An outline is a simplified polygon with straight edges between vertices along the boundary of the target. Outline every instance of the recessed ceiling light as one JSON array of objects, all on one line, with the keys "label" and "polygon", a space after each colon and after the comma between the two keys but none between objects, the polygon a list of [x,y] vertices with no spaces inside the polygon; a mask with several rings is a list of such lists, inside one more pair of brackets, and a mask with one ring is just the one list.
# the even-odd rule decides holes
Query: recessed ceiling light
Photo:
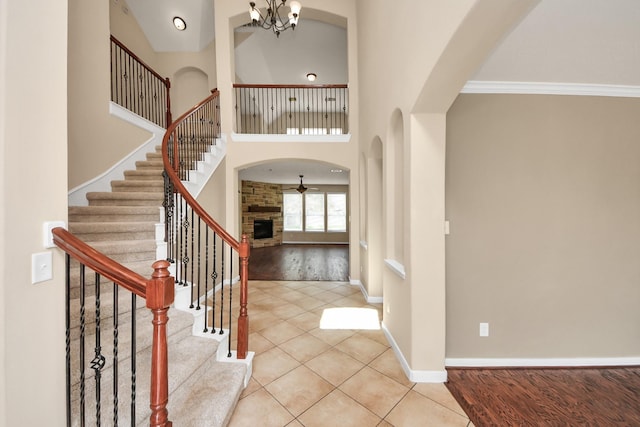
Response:
[{"label": "recessed ceiling light", "polygon": [[331,169],[331,173],[341,173],[344,171],[341,169]]},{"label": "recessed ceiling light", "polygon": [[317,77],[318,76],[314,73],[308,73],[306,76],[309,81],[315,81]]},{"label": "recessed ceiling light", "polygon": [[186,23],[183,18],[177,16],[173,18],[173,23],[176,29],[177,29],[180,31],[184,31],[186,28]]}]

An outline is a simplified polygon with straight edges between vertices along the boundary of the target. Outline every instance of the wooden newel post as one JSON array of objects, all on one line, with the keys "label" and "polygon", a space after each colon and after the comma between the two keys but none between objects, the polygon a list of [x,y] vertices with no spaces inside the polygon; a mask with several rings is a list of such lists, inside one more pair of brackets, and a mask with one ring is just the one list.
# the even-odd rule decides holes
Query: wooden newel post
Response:
[{"label": "wooden newel post", "polygon": [[167,338],[167,326],[168,318],[167,314],[169,307],[174,302],[174,281],[168,270],[169,262],[161,259],[153,264],[154,271],[151,280],[147,283],[146,298],[146,306],[153,312],[153,335],[151,369],[151,381],[150,404],[151,411],[150,422],[150,427],[171,427],[172,423],[168,419],[168,361]]},{"label": "wooden newel post", "polygon": [[248,292],[248,266],[250,247],[248,240],[247,235],[243,234],[239,246],[240,268],[240,311],[238,321],[237,350],[237,359],[245,359],[248,352],[248,345],[249,323],[247,308]]}]

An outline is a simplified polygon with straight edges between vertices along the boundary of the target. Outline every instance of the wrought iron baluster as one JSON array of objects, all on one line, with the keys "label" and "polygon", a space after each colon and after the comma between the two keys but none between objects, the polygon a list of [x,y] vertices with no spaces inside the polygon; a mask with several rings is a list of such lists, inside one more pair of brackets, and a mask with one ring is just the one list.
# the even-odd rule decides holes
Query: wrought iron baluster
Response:
[{"label": "wrought iron baluster", "polygon": [[223,239],[221,242],[221,281],[220,304],[220,323],[219,334],[222,335],[224,334],[223,322],[224,310],[224,299],[225,265],[225,243]]},{"label": "wrought iron baluster", "polygon": [[85,265],[80,263],[80,338],[79,357],[80,379],[80,422],[83,427],[85,423]]},{"label": "wrought iron baluster", "polygon": [[118,410],[119,403],[118,392],[118,361],[119,363],[118,346],[119,309],[118,304],[118,286],[115,282],[113,285],[113,359],[113,426],[118,427],[118,417],[119,419]]},{"label": "wrought iron baluster", "polygon": [[228,313],[229,325],[228,353],[227,358],[232,356],[231,350],[232,342],[231,344],[232,328],[232,313],[233,309],[232,304],[233,287],[232,283],[233,273],[233,248],[229,246],[229,278],[230,276],[229,283],[229,309]]},{"label": "wrought iron baluster", "polygon": [[[191,257],[195,256],[194,244],[195,238],[195,214],[192,208],[191,211]],[[194,281],[194,267],[195,263],[192,259],[191,264],[191,276],[190,287],[191,299],[190,308],[193,309],[194,307],[194,290],[195,286]]]},{"label": "wrought iron baluster", "polygon": [[95,375],[96,411],[96,421],[98,427],[101,425],[101,372],[105,364],[105,358],[101,353],[101,319],[100,282],[100,275],[95,273],[95,339],[94,358],[91,362],[91,367],[94,371]]},{"label": "wrought iron baluster", "polygon": [[209,275],[208,277],[209,269],[209,227],[205,225],[205,270],[204,274],[205,282],[205,287],[204,310],[205,312],[203,333],[209,332],[208,331],[208,291]]},{"label": "wrought iron baluster", "polygon": [[[198,228],[197,237],[198,235],[197,244],[198,249],[197,254],[197,302],[196,311],[201,309],[200,303],[201,293],[201,254],[202,250],[201,241],[201,225],[202,221],[200,216],[198,216]],[[206,299],[206,293],[205,296]]]},{"label": "wrought iron baluster", "polygon": [[65,257],[65,317],[65,347],[66,369],[66,408],[67,426],[71,427],[71,344],[71,323],[70,290],[70,271],[71,259],[69,254],[67,253]]},{"label": "wrought iron baluster", "polygon": [[212,334],[216,332],[216,317],[215,313],[216,309],[216,288],[217,286],[216,281],[218,276],[217,269],[217,259],[216,255],[217,241],[217,234],[215,231],[213,234],[213,260],[212,267],[213,269],[211,274],[212,280],[212,328],[211,332]]},{"label": "wrought iron baluster", "polygon": [[136,300],[137,296],[132,293],[131,296],[131,367],[131,426],[135,427],[136,392],[136,346]]}]

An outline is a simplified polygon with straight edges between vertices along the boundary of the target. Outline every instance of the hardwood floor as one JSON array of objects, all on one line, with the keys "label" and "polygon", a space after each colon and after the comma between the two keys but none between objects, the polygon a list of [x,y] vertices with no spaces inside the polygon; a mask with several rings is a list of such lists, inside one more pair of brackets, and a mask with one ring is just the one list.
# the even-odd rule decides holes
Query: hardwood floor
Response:
[{"label": "hardwood floor", "polygon": [[447,369],[449,381],[446,385],[476,427],[495,426],[640,426],[640,367],[589,369]]},{"label": "hardwood floor", "polygon": [[280,246],[261,248],[252,248],[250,253],[249,270],[249,280],[309,281],[349,281],[349,245],[322,245],[300,244],[285,244]]}]

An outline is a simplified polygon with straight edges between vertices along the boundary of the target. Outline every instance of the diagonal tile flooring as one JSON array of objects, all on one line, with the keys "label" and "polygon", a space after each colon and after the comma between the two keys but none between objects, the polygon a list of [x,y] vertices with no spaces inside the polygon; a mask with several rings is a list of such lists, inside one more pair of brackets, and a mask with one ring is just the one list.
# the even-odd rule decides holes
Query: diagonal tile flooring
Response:
[{"label": "diagonal tile flooring", "polygon": [[229,427],[264,427],[303,426],[307,427],[348,426],[366,427],[371,426],[451,426],[462,427],[473,426],[469,419],[443,384],[416,384],[408,380],[381,330],[319,329],[320,320],[324,309],[338,307],[362,307],[375,309],[381,319],[381,304],[370,305],[365,302],[359,288],[344,282],[294,282],[250,281],[249,286],[250,350],[255,352],[252,378],[243,393],[230,421]]}]

